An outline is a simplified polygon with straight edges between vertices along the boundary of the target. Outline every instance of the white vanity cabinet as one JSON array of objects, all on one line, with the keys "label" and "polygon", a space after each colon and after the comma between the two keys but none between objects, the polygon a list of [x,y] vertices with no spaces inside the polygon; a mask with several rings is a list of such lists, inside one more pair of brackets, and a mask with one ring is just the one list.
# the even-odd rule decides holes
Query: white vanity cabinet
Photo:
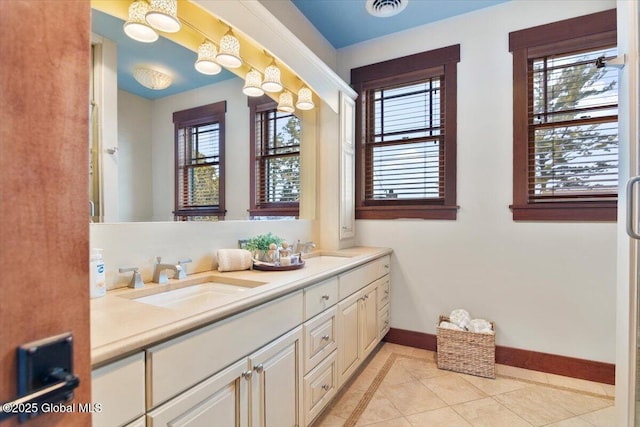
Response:
[{"label": "white vanity cabinet", "polygon": [[96,369],[92,370],[92,401],[95,406],[99,405],[100,409],[92,414],[92,426],[97,427],[107,427],[122,426],[144,415],[145,409],[144,399],[145,393],[145,374],[144,351]]}]

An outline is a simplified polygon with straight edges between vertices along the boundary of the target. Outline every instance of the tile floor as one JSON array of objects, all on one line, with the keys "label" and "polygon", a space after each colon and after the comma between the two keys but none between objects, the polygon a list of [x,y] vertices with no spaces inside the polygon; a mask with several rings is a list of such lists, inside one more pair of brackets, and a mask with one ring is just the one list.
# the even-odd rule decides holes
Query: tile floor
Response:
[{"label": "tile floor", "polygon": [[[313,427],[369,426],[382,427],[466,427],[470,426],[489,427],[551,426],[556,427],[614,427],[614,386],[597,383],[501,365],[496,365],[497,379],[488,379],[441,370],[436,367],[433,352],[384,342],[344,387],[334,401],[313,425]],[[384,377],[378,375],[391,354],[396,354],[394,361]],[[359,404],[364,396],[371,399],[367,405]]]}]

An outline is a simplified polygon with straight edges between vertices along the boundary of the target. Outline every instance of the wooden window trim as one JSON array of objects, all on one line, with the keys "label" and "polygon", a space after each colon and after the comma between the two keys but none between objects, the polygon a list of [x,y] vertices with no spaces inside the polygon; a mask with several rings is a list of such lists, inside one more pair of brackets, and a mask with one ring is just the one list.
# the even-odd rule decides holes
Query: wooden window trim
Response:
[{"label": "wooden window trim", "polygon": [[256,178],[257,174],[256,167],[256,140],[257,136],[256,123],[256,114],[262,112],[273,110],[277,107],[277,102],[265,94],[261,97],[248,97],[248,104],[250,111],[250,205],[249,214],[252,216],[293,216],[297,218],[299,215],[299,203],[269,203],[264,205],[260,205],[256,202],[257,196],[256,189],[257,185]]},{"label": "wooden window trim", "polygon": [[[221,101],[216,103],[179,111],[173,113],[174,131],[174,205],[175,209],[173,213],[176,219],[180,219],[184,220],[186,217],[199,216],[216,216],[219,220],[223,219],[226,213],[225,204],[225,125],[226,101]],[[198,207],[186,209],[179,209],[179,187],[181,184],[179,181],[179,152],[178,139],[179,129],[186,126],[192,126],[211,122],[212,121],[219,123],[219,174],[220,172],[219,184],[218,207]]]},{"label": "wooden window trim", "polygon": [[533,203],[529,201],[528,186],[529,167],[528,162],[529,139],[528,131],[528,107],[531,95],[529,91],[528,63],[530,59],[553,54],[596,48],[608,45],[616,45],[616,9],[605,11],[513,32],[509,34],[509,47],[513,57],[513,203],[510,207],[515,221],[617,221],[617,200],[576,202],[554,201]]},{"label": "wooden window trim", "polygon": [[[355,179],[356,201],[356,219],[387,219],[410,218],[445,220],[456,220],[459,207],[456,205],[457,113],[457,64],[460,60],[460,46],[459,44],[376,63],[351,70],[351,84],[360,95],[359,100],[356,104]],[[365,201],[364,129],[363,114],[366,101],[362,95],[368,89],[372,87],[372,83],[397,84],[408,83],[423,77],[426,78],[434,76],[434,69],[443,71],[445,78],[444,103],[445,123],[445,160],[445,190],[443,201],[438,204],[423,199],[419,204],[410,202],[385,206],[366,206]]]}]

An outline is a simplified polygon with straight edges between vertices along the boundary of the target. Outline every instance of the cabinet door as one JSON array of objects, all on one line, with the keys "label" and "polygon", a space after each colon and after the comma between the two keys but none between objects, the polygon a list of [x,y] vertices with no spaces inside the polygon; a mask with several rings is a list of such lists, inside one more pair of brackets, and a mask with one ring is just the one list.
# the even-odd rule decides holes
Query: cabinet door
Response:
[{"label": "cabinet door", "polygon": [[248,391],[247,370],[248,362],[245,358],[226,369],[150,412],[147,416],[147,425],[154,427],[166,426],[175,427],[210,427],[215,419],[215,426],[228,427],[248,427]]},{"label": "cabinet door", "polygon": [[342,301],[338,305],[338,317],[337,321],[338,327],[338,357],[339,383],[341,386],[355,370],[358,366],[359,362],[359,342],[360,338],[359,327],[359,310],[360,300],[362,296],[362,292],[358,292]]},{"label": "cabinet door", "polygon": [[249,359],[253,371],[251,385],[251,411],[252,427],[295,427],[301,425],[302,379],[302,359],[301,355],[302,327],[300,326],[251,355]]},{"label": "cabinet door", "polygon": [[378,281],[376,281],[367,286],[362,292],[361,305],[362,314],[361,319],[361,344],[362,344],[360,356],[363,359],[370,353],[377,344],[378,332],[378,320],[377,299]]},{"label": "cabinet door", "polygon": [[346,239],[354,237],[355,233],[354,227],[355,221],[355,195],[354,191],[355,167],[355,148],[354,144],[355,136],[354,128],[355,118],[355,104],[353,100],[341,92],[340,95],[340,140],[341,157],[340,174],[340,189],[341,193],[340,202],[340,224],[339,236],[340,240]]}]

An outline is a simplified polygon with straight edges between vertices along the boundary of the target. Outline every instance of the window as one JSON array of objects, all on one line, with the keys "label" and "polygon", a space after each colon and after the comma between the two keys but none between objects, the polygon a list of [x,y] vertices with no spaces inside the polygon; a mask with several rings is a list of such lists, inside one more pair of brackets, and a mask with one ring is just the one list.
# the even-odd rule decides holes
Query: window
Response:
[{"label": "window", "polygon": [[514,220],[547,220],[616,221],[618,175],[618,111],[617,88],[618,69],[595,66],[599,58],[606,60],[616,56],[616,10],[611,10],[568,20],[510,33],[510,49],[513,55],[514,79],[514,198],[512,208]]},{"label": "window", "polygon": [[460,57],[460,46],[457,45],[361,67],[351,71],[352,84],[360,95],[356,110],[356,219],[422,218],[427,219],[455,219],[457,214],[456,197],[456,70]]},{"label": "window", "polygon": [[192,220],[218,220],[225,215],[224,199],[224,146],[226,101],[176,112],[173,115],[175,131],[175,157],[176,161],[175,190],[175,209],[174,214],[176,219],[185,221]]},{"label": "window", "polygon": [[251,202],[250,215],[255,216],[299,216],[301,121],[294,114],[278,112],[276,108],[276,102],[265,96],[258,98],[249,98],[251,125]]}]

